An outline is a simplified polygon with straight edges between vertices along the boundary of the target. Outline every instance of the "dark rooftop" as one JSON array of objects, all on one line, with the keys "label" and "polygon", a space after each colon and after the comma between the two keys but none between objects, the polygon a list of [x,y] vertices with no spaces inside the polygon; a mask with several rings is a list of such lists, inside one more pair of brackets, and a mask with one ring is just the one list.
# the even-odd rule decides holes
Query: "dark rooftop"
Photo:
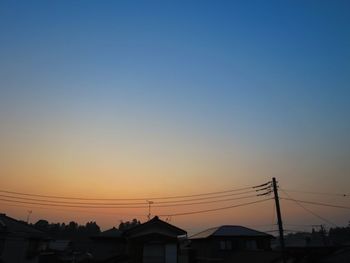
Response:
[{"label": "dark rooftop", "polygon": [[246,236],[253,236],[251,237],[261,236],[272,237],[272,236],[266,233],[254,230],[246,227],[234,225],[225,225],[223,226],[222,226],[211,228],[194,235],[189,238],[192,239],[199,239],[206,238],[214,236],[241,236],[239,237]]},{"label": "dark rooftop", "polygon": [[107,230],[100,233],[98,237],[114,238],[118,238],[122,236],[122,232],[116,228],[114,227],[112,228]]},{"label": "dark rooftop", "polygon": [[45,237],[45,233],[29,225],[24,222],[21,222],[4,214],[0,214],[1,229],[6,231],[7,233],[11,234],[20,235],[24,237],[33,238],[40,238]]}]

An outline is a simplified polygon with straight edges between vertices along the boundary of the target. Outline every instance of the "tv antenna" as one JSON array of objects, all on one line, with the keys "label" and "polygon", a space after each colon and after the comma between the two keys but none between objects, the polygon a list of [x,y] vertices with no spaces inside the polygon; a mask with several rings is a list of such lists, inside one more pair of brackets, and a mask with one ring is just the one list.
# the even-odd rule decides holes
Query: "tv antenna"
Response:
[{"label": "tv antenna", "polygon": [[148,204],[148,214],[147,218],[148,216],[148,222],[150,220],[151,216],[151,206],[154,202],[150,200],[146,200],[146,201]]},{"label": "tv antenna", "polygon": [[30,217],[33,211],[32,210],[28,210],[27,213],[27,224],[29,224]]}]

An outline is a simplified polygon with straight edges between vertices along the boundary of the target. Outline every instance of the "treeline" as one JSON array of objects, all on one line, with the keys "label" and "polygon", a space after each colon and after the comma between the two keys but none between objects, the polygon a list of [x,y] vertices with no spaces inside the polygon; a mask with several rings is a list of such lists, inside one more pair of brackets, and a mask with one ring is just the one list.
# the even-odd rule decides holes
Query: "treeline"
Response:
[{"label": "treeline", "polygon": [[74,236],[77,237],[87,237],[97,235],[101,232],[100,228],[95,221],[88,222],[84,225],[80,225],[76,222],[72,221],[67,224],[65,223],[50,223],[46,220],[40,219],[42,220],[37,221],[34,225],[36,228],[50,235],[51,237],[56,238],[66,238]]},{"label": "treeline", "polygon": [[328,233],[328,236],[331,241],[335,244],[350,244],[350,221],[349,224],[347,227],[341,227],[331,228]]},{"label": "treeline", "polygon": [[[42,231],[48,234],[53,238],[60,238],[83,237],[89,237],[98,235],[101,233],[101,229],[98,224],[94,221],[88,222],[84,225],[80,225],[74,221],[69,222],[68,224],[64,223],[50,223],[46,220],[42,219],[36,222],[33,226]],[[138,219],[134,219],[126,222],[121,221],[118,226],[118,229],[123,232],[140,224],[141,223]]]},{"label": "treeline", "polygon": [[288,241],[288,239],[304,239],[309,242],[318,241],[325,244],[326,245],[339,245],[350,244],[350,221],[348,227],[335,227],[331,228],[327,231],[322,225],[318,230],[314,229],[313,228],[311,232],[302,232],[290,233],[286,235],[285,239]]},{"label": "treeline", "polygon": [[142,223],[139,220],[135,219],[131,220],[133,221],[127,221],[125,222],[121,221],[118,227],[119,230],[123,232],[136,226]]}]

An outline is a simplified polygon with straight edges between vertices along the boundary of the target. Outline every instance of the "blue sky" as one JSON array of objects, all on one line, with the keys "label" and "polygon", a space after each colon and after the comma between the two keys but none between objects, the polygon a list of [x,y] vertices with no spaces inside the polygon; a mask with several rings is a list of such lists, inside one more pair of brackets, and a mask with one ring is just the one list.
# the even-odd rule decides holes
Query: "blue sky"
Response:
[{"label": "blue sky", "polygon": [[236,109],[239,113],[257,116],[266,112],[269,117],[280,119],[289,109],[291,120],[305,116],[342,114],[345,110],[349,79],[349,46],[350,40],[348,11],[350,5],[345,1],[299,1],[239,2],[223,1],[216,3],[209,1],[182,3],[155,1],[148,2],[106,1],[99,3],[93,1],[19,2],[5,2],[1,3],[1,48],[3,80],[6,91],[16,98],[27,92],[33,96],[41,96],[45,99],[52,100],[83,95],[86,99],[100,97],[127,100],[134,98],[137,107],[155,103],[156,111],[165,107],[171,107],[171,111],[180,113],[210,111],[229,118]]},{"label": "blue sky", "polygon": [[[0,132],[4,146],[18,140],[39,145],[45,140],[62,142],[62,148],[78,138],[89,144],[93,139],[99,147],[117,141],[124,141],[124,149],[137,149],[137,145],[144,144],[141,152],[152,152],[156,160],[166,148],[175,147],[179,154],[187,151],[187,156],[205,154],[215,147],[210,156],[215,159],[215,153],[240,151],[245,162],[252,163],[258,160],[274,163],[279,162],[281,153],[291,174],[294,166],[300,169],[307,163],[315,168],[307,168],[298,179],[302,185],[308,172],[313,180],[319,176],[330,180],[334,174],[319,174],[327,161],[330,173],[343,169],[333,186],[340,186],[347,180],[350,139],[349,105],[350,89],[350,1],[0,1],[0,119],[4,124]],[[23,152],[31,154],[29,145]],[[55,146],[50,144],[51,150],[55,152]],[[271,169],[271,174],[280,171]],[[190,147],[198,149],[192,153]],[[269,174],[267,169],[262,176]]]}]

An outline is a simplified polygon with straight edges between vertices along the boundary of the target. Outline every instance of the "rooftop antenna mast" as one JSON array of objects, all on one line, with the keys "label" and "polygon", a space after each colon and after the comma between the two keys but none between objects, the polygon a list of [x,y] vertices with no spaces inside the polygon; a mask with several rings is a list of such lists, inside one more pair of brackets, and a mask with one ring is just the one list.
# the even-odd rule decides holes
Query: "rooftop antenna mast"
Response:
[{"label": "rooftop antenna mast", "polygon": [[29,223],[30,217],[33,211],[31,210],[26,211],[28,212],[27,217],[27,221],[26,221],[28,225]]},{"label": "rooftop antenna mast", "polygon": [[147,218],[148,216],[148,222],[150,220],[151,216],[151,206],[154,202],[150,200],[146,200],[146,201],[148,204],[148,213]]}]

